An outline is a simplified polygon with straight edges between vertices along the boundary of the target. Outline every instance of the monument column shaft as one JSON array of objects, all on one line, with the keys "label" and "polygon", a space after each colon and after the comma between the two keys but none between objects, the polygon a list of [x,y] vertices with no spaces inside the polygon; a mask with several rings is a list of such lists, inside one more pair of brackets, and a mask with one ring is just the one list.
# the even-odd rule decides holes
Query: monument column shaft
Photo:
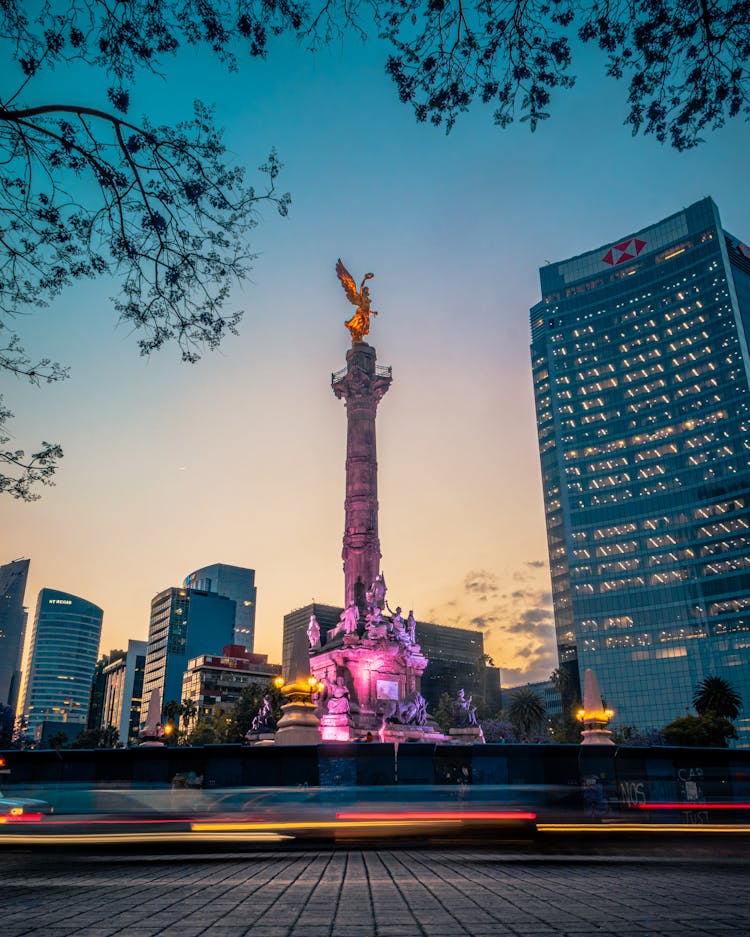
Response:
[{"label": "monument column shaft", "polygon": [[377,469],[375,424],[377,405],[391,383],[390,369],[377,369],[375,349],[363,342],[357,342],[347,353],[347,368],[345,373],[333,376],[332,385],[335,395],[345,400],[347,415],[347,436],[345,522],[342,555],[345,580],[345,605],[353,601],[363,608],[365,590],[369,589],[379,572],[381,555],[378,530]]}]

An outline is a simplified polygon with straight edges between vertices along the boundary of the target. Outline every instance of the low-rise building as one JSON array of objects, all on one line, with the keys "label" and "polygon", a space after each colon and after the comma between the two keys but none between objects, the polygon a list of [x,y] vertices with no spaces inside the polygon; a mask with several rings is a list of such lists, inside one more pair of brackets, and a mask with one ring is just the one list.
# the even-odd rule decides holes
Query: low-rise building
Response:
[{"label": "low-rise building", "polygon": [[182,727],[189,730],[199,719],[211,719],[217,707],[228,710],[236,704],[244,688],[252,684],[267,684],[282,672],[281,665],[268,663],[267,655],[248,652],[244,646],[231,644],[224,647],[221,655],[201,655],[189,661],[183,677],[182,690],[182,700],[193,700],[196,706],[196,713],[192,718],[181,720]]}]

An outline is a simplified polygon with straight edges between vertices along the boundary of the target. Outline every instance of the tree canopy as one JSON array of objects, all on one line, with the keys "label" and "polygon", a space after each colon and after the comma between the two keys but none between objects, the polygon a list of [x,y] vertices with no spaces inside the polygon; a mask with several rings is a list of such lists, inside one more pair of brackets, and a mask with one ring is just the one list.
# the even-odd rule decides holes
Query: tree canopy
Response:
[{"label": "tree canopy", "polygon": [[[574,59],[585,42],[599,46],[607,75],[628,81],[626,124],[682,150],[700,143],[701,133],[749,111],[750,0],[423,0],[359,0],[311,2],[300,0],[120,0],[112,5],[96,0],[43,0],[35,5],[8,0],[0,4],[0,39],[6,64],[0,89],[0,369],[38,384],[64,379],[67,370],[50,358],[30,356],[10,324],[25,307],[47,304],[75,280],[110,274],[117,280],[114,308],[120,319],[138,332],[140,352],[146,355],[174,341],[188,363],[235,331],[242,312],[227,308],[232,286],[247,276],[253,259],[248,239],[261,202],[269,202],[286,215],[290,198],[275,191],[281,164],[273,151],[259,168],[266,181],[260,190],[246,182],[243,168],[230,160],[211,108],[196,101],[193,115],[166,126],[130,114],[131,92],[139,72],[163,73],[168,59],[187,47],[207,48],[232,71],[245,56],[257,59],[272,54],[274,38],[287,34],[311,50],[349,33],[361,39],[378,38],[384,49],[384,67],[401,101],[413,108],[417,120],[451,128],[473,105],[486,105],[494,123],[503,128],[520,119],[533,130],[550,115],[553,91],[574,86]],[[8,448],[10,411],[0,401],[0,461],[10,474],[0,474],[0,491],[30,501],[38,484],[51,484],[62,449],[45,441],[33,453]],[[39,99],[40,76],[70,67],[92,70],[93,86],[103,86],[101,103]]]},{"label": "tree canopy", "polygon": [[729,682],[719,676],[709,676],[700,682],[696,688],[693,698],[693,704],[698,714],[702,716],[712,713],[730,720],[736,719],[742,707],[742,697]]},{"label": "tree canopy", "polygon": [[727,747],[729,739],[737,738],[736,730],[728,719],[713,712],[708,712],[703,715],[694,716],[690,715],[676,719],[663,729],[663,734],[667,745],[694,747]]},{"label": "tree canopy", "polygon": [[[242,313],[225,310],[232,285],[246,277],[253,259],[247,234],[256,225],[258,204],[267,200],[286,215],[290,198],[274,191],[280,165],[273,151],[260,169],[268,182],[260,192],[246,182],[244,169],[231,163],[211,108],[196,101],[192,118],[157,127],[147,118],[129,117],[130,87],[139,68],[156,72],[164,58],[183,45],[206,44],[231,65],[217,17],[231,19],[228,4],[199,4],[137,0],[110,5],[92,0],[72,0],[60,3],[43,2],[32,9],[19,2],[0,3],[0,37],[6,62],[0,94],[0,369],[37,384],[64,379],[67,369],[48,358],[30,358],[12,327],[15,318],[30,306],[45,306],[76,280],[110,274],[116,278],[115,312],[138,332],[140,352],[145,355],[175,341],[185,361],[195,362],[203,349],[215,349],[227,333],[235,332]],[[0,474],[0,490],[27,501],[36,498],[35,485],[51,483],[62,448],[44,441],[35,453],[0,448],[0,460],[9,474]],[[42,74],[74,65],[107,77],[106,99],[96,108],[79,101],[39,101],[36,88]],[[11,441],[7,425],[12,415],[0,398],[0,447]],[[241,35],[240,21],[233,21],[234,32]]]},{"label": "tree canopy", "polygon": [[543,731],[545,718],[547,714],[543,697],[532,688],[522,686],[514,690],[509,698],[507,706],[507,714],[508,718],[515,728],[516,734],[523,739]]}]

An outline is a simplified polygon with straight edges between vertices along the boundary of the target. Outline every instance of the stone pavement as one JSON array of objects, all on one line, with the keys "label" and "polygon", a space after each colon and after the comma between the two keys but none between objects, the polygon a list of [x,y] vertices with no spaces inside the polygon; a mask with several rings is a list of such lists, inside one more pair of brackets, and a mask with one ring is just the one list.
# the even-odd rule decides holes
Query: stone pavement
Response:
[{"label": "stone pavement", "polygon": [[64,854],[54,857],[22,852],[0,852],[0,935],[7,937],[42,934],[46,937],[241,937],[460,937],[590,937],[743,937],[750,934],[750,870],[744,859],[689,859],[545,857],[420,850],[341,850],[184,856]]}]

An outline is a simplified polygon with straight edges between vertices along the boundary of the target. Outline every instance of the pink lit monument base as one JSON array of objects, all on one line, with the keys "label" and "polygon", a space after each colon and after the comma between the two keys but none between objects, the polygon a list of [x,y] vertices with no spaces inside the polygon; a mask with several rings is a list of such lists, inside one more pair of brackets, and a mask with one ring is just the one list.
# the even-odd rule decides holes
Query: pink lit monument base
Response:
[{"label": "pink lit monument base", "polygon": [[448,741],[425,714],[420,712],[420,678],[428,663],[419,646],[397,630],[390,619],[382,619],[383,623],[377,630],[370,627],[362,636],[352,633],[331,641],[321,650],[314,650],[310,659],[310,671],[326,688],[321,695],[320,706],[325,712],[321,717],[321,737],[323,741],[365,740],[369,734],[373,740],[390,741]]}]

